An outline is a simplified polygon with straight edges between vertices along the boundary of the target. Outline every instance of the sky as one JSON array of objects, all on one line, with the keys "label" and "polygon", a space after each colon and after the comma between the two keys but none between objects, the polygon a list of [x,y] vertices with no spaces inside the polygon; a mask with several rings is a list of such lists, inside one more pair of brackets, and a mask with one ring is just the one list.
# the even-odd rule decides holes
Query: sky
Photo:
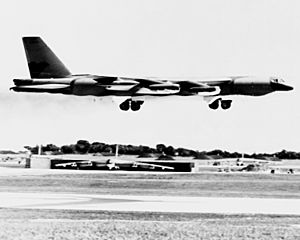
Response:
[{"label": "sky", "polygon": [[[148,1],[142,0],[107,0],[66,1],[60,0],[44,1],[32,0],[22,1],[10,0],[0,4],[0,28],[2,32],[0,40],[0,149],[23,150],[23,146],[52,143],[58,145],[71,144],[81,139],[111,143],[146,145],[154,147],[158,143],[201,150],[219,149],[251,153],[256,152],[274,152],[283,150],[300,151],[299,137],[300,133],[299,91],[300,87],[300,2],[296,0],[285,1],[265,0],[209,0],[205,1],[179,0]],[[208,108],[207,104],[199,98],[154,99],[145,102],[140,112],[124,112],[119,110],[118,105],[119,100],[44,94],[28,94],[9,91],[13,78],[29,78],[29,73],[21,40],[22,36],[41,36],[50,47],[73,73],[91,73],[100,75],[166,77],[213,77],[241,75],[262,76],[280,76],[296,89],[291,92],[274,93],[260,97],[234,96],[231,109],[214,111]]]}]

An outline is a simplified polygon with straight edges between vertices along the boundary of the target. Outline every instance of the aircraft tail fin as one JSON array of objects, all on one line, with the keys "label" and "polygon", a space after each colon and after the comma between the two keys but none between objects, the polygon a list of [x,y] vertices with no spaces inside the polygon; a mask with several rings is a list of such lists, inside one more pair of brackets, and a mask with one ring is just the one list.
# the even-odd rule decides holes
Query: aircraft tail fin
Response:
[{"label": "aircraft tail fin", "polygon": [[71,75],[70,71],[69,71],[57,56],[53,52],[44,42],[40,37],[23,37],[23,43],[26,55],[31,78],[62,78]]}]

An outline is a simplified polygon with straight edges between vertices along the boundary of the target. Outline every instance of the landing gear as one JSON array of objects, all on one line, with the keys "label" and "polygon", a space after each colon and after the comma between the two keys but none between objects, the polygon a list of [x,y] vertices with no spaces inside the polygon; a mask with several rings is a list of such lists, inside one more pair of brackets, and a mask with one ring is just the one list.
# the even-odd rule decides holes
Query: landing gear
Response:
[{"label": "landing gear", "polygon": [[232,100],[222,100],[221,103],[221,108],[225,110],[229,109],[231,106]]},{"label": "landing gear", "polygon": [[119,106],[122,111],[128,111],[130,107],[130,101],[128,98],[127,100],[120,104]]},{"label": "landing gear", "polygon": [[209,107],[214,110],[218,109],[221,104],[221,108],[225,110],[229,109],[231,106],[232,100],[223,100],[220,98],[217,99],[213,101],[213,102],[209,104]]},{"label": "landing gear", "polygon": [[134,101],[130,99],[127,99],[127,100],[120,104],[119,106],[122,111],[128,111],[130,108],[132,111],[136,111],[140,110],[141,106],[144,102],[145,101]]},{"label": "landing gear", "polygon": [[218,109],[219,107],[219,103],[221,99],[216,99],[216,100],[209,104],[209,107],[214,110]]},{"label": "landing gear", "polygon": [[141,101],[132,101],[131,104],[131,109],[132,111],[136,111],[140,110],[141,106],[141,102],[140,104]]}]

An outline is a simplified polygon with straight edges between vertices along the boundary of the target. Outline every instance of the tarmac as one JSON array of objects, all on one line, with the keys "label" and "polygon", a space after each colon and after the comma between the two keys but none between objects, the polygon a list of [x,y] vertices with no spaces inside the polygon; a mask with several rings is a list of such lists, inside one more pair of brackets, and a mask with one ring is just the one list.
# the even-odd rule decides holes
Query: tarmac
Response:
[{"label": "tarmac", "polygon": [[72,210],[107,211],[127,211],[175,213],[183,212],[188,213],[206,213],[229,214],[263,214],[286,215],[300,215],[300,199],[249,198],[197,197],[171,196],[144,196],[110,195],[88,194],[54,193],[44,193],[36,192],[32,193],[12,192],[0,192],[0,208],[36,209],[49,209]]}]

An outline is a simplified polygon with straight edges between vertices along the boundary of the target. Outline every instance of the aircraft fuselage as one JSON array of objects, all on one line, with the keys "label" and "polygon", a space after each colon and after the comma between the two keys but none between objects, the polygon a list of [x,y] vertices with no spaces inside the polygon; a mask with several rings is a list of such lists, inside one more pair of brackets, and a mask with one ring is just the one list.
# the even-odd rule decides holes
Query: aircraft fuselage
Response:
[{"label": "aircraft fuselage", "polygon": [[208,79],[200,79],[190,80],[189,78],[178,80],[150,78],[134,78],[110,76],[103,76],[87,74],[73,75],[40,37],[24,37],[23,42],[29,68],[31,79],[14,79],[14,85],[11,89],[17,92],[35,92],[39,93],[43,92],[48,93],[63,94],[81,96],[94,96],[98,97],[111,96],[120,96],[127,97],[127,100],[120,104],[120,109],[126,111],[130,109],[134,111],[139,110],[144,101],[142,100],[136,100],[136,97],[153,96],[202,96],[211,99],[209,106],[212,109],[218,109],[219,105],[224,109],[230,108],[232,101],[222,99],[223,96],[236,95],[259,96],[268,94],[275,91],[288,91],[294,88],[285,84],[282,79],[271,77],[253,77],[249,76],[239,77],[232,77]]},{"label": "aircraft fuselage", "polygon": [[[15,86],[11,89],[18,92],[42,92],[68,94],[80,96],[96,96],[101,97],[110,95],[117,96],[129,96],[127,97],[148,95],[149,96],[165,96],[174,95],[183,96],[202,95],[203,92],[208,93],[212,91],[194,91],[182,92],[180,86],[180,81],[176,81],[174,82],[166,80],[162,81],[164,85],[153,87],[144,85],[134,80],[122,80],[125,78],[119,78],[118,82],[104,83],[100,81],[95,81],[92,76],[88,75],[84,77],[73,77],[54,79],[14,79]],[[281,82],[278,82],[277,78],[264,77],[246,77],[234,77],[229,81],[199,80],[194,83],[205,84],[220,90],[217,96],[236,95],[261,96],[277,91],[287,91],[293,88]]]}]

